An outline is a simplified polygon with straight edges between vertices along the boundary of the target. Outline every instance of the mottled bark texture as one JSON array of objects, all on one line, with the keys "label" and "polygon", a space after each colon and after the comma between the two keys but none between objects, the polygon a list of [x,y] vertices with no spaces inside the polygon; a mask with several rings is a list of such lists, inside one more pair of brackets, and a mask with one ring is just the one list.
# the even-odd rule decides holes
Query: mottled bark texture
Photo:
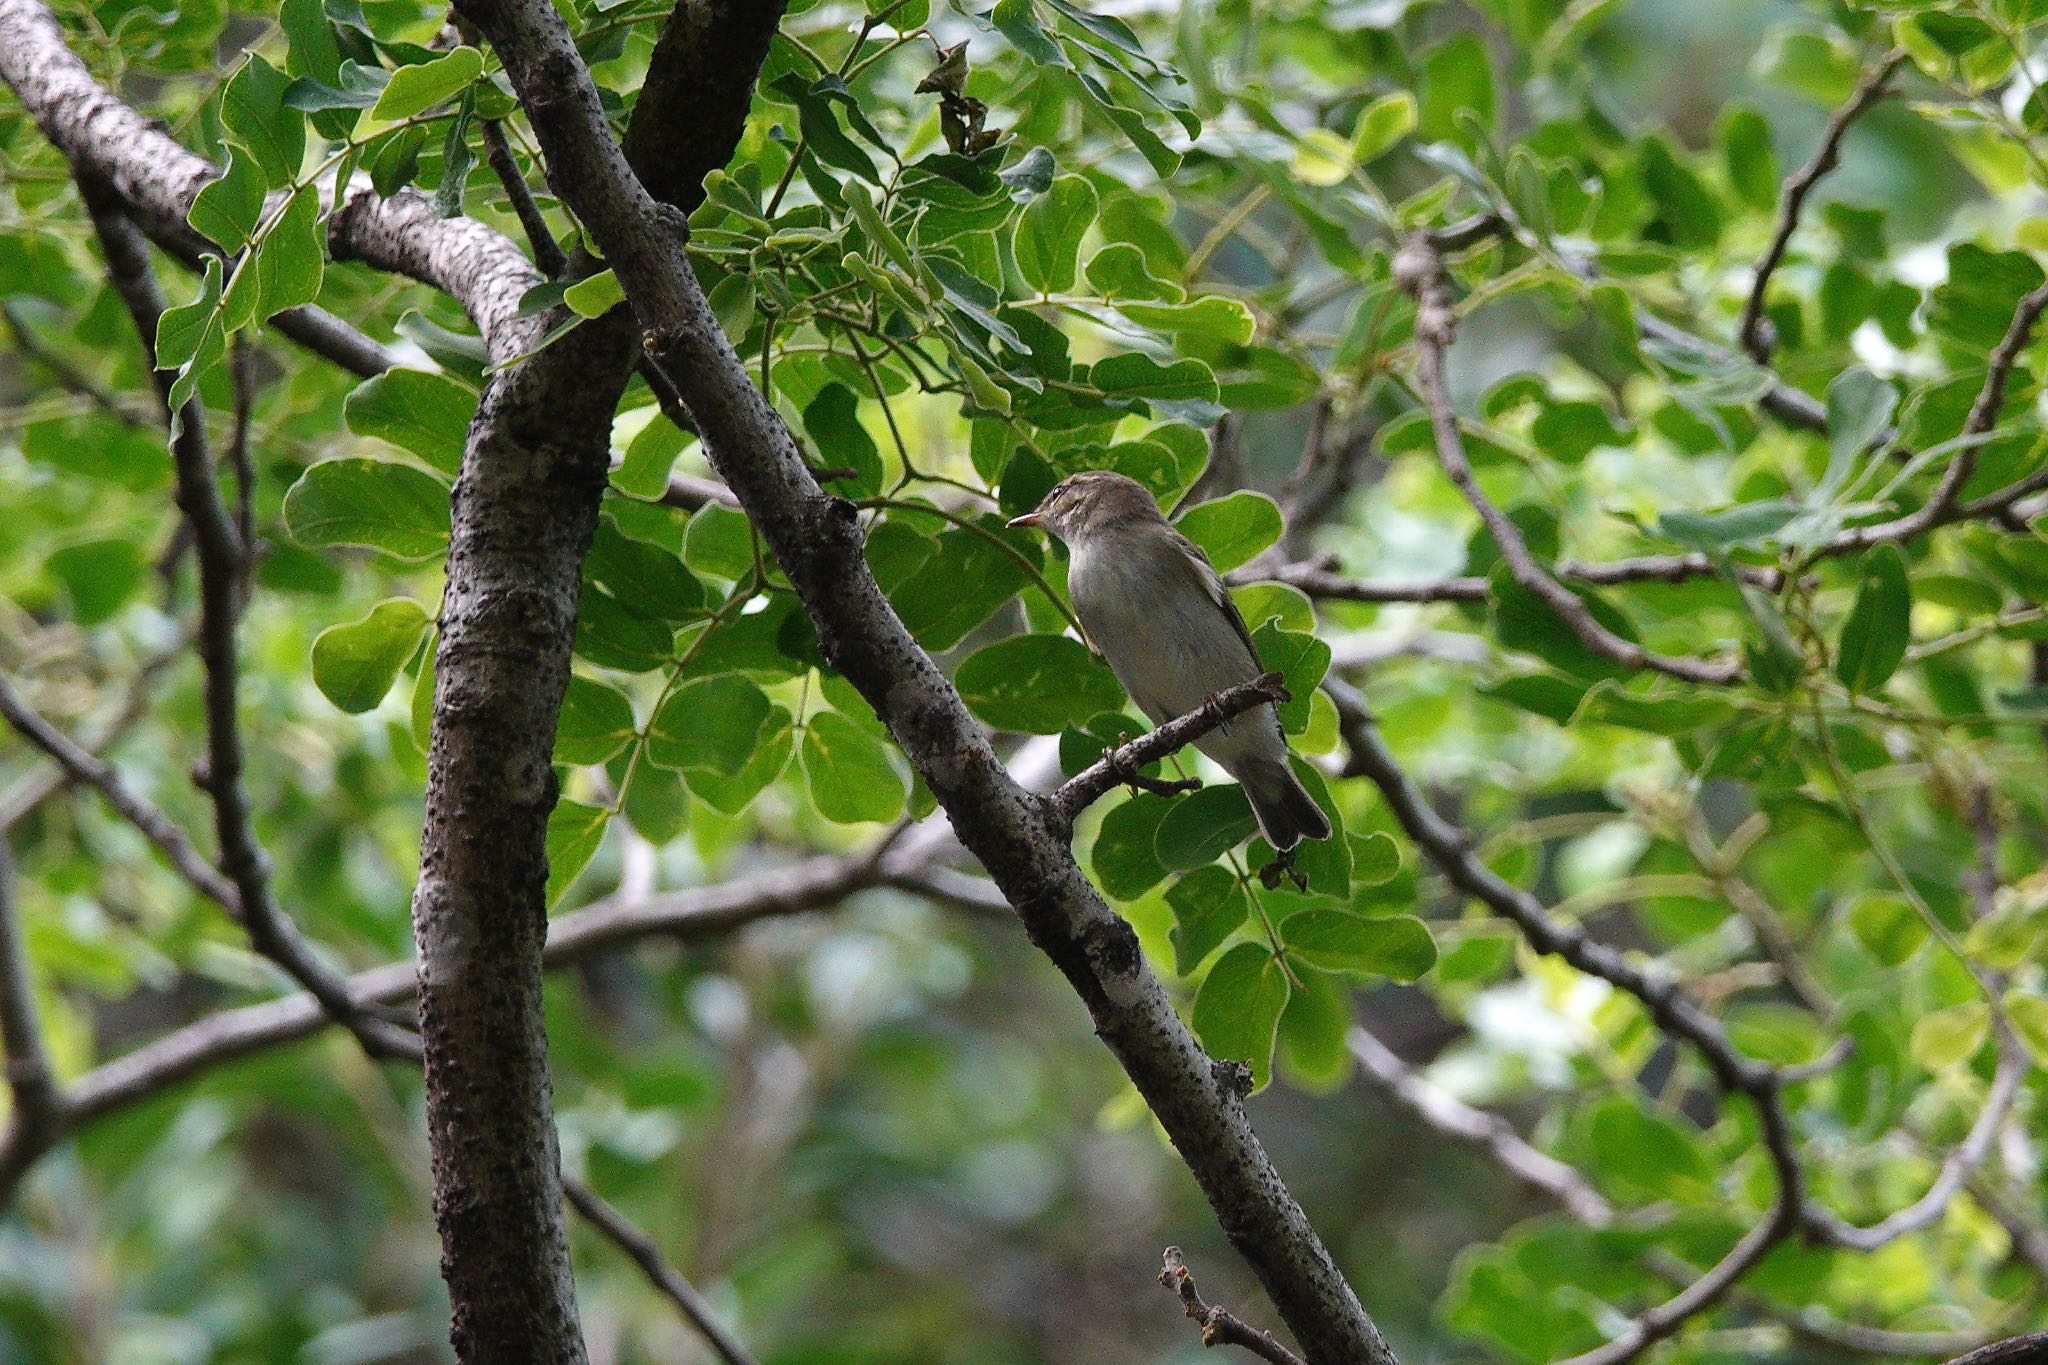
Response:
[{"label": "mottled bark texture", "polygon": [[[0,0],[0,73],[45,135],[82,175],[90,175],[110,187],[129,215],[158,246],[190,266],[218,250],[185,221],[193,196],[219,172],[100,85],[65,43],[60,25],[41,0]],[[374,374],[394,364],[391,353],[317,307],[304,307],[276,315],[269,322],[301,344],[359,374]]]},{"label": "mottled bark texture", "polygon": [[1245,1256],[1315,1365],[1391,1365],[1393,1356],[1272,1165],[1242,1111],[1248,1078],[1240,1067],[1214,1065],[1188,1032],[1143,958],[1131,928],[1102,901],[1070,855],[1067,827],[1046,804],[1015,785],[945,677],[905,630],[868,572],[853,507],[820,491],[786,429],[757,390],[712,317],[687,259],[683,218],[646,192],[608,132],[594,86],[557,14],[542,0],[466,0],[460,14],[490,39],[532,121],[550,165],[551,181],[615,269],[664,369],[675,380],[717,466],[784,569],[816,626],[825,655],[865,696],[935,792],[958,833],[1018,911],[1033,941],[1052,958],[1087,1005],[1099,1034],[1119,1059],[1193,1171],[1231,1241]]},{"label": "mottled bark texture", "polygon": [[[639,347],[623,311],[498,374],[478,405],[454,499],[448,581],[442,613],[421,874],[414,910],[436,1208],[453,1308],[452,1340],[464,1361],[583,1361],[562,1221],[562,1185],[552,1120],[540,994],[545,918],[545,824],[557,795],[550,760],[557,711],[567,680],[581,569],[605,480],[611,415]],[[215,250],[184,221],[193,197],[218,171],[95,83],[40,0],[0,0],[0,74],[81,176],[105,185],[159,246],[189,262]],[[662,40],[633,126],[646,168],[687,205],[704,174],[727,159],[744,123],[746,98],[782,6],[695,3],[681,4]],[[465,218],[441,219],[426,199],[409,190],[381,199],[361,179],[348,187],[329,222],[330,251],[440,287],[462,302],[500,363],[533,349],[552,319],[516,317],[518,300],[539,274],[503,235]],[[389,353],[315,309],[273,319],[281,329],[362,374],[388,367]]]},{"label": "mottled bark texture", "polygon": [[[495,378],[478,407],[456,490],[436,674],[421,871],[413,905],[435,1205],[452,1308],[451,1339],[463,1362],[584,1360],[562,1218],[562,1192],[541,1002],[543,951],[547,940],[545,826],[558,795],[550,756],[568,674],[582,571],[606,478],[611,416],[640,348],[625,309],[577,330]],[[711,116],[690,101],[644,101],[633,117],[642,144],[689,190],[730,154],[779,5],[748,6],[744,40],[728,47],[697,6],[681,5],[673,22],[691,27],[690,43],[662,39],[646,85],[714,88],[737,105],[706,127],[653,127],[663,115]],[[480,251],[441,261],[443,238],[416,212],[351,202],[340,235],[382,265],[459,285],[499,359],[531,349],[546,318],[518,323],[511,311],[536,274],[525,263],[456,276]]]}]

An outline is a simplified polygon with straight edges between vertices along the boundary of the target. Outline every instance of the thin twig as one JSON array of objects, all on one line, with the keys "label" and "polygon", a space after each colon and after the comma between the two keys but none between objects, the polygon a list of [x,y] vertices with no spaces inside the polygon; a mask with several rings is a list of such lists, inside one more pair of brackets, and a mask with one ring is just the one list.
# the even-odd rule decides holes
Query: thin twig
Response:
[{"label": "thin twig", "polygon": [[560,278],[567,266],[567,256],[553,234],[521,173],[499,120],[480,120],[480,131],[487,162],[503,188],[530,246],[536,267],[550,279]]},{"label": "thin twig", "polygon": [[0,836],[0,1051],[11,1101],[9,1142],[19,1133],[20,1140],[33,1146],[47,1143],[63,1123],[63,1105],[48,1057],[18,916],[15,869],[7,840]]},{"label": "thin twig", "polygon": [[688,1280],[667,1261],[654,1241],[580,1179],[564,1174],[563,1185],[568,1202],[590,1223],[639,1266],[651,1284],[672,1301],[728,1365],[756,1365],[755,1359],[717,1318],[709,1304]]},{"label": "thin twig", "polygon": [[1515,1179],[1549,1196],[1577,1220],[1593,1227],[1607,1227],[1615,1221],[1615,1208],[1577,1170],[1532,1146],[1502,1117],[1467,1105],[1426,1080],[1361,1024],[1347,1034],[1348,1048],[1364,1073],[1380,1084],[1394,1099],[1435,1131],[1487,1150]]},{"label": "thin twig", "polygon": [[254,949],[284,969],[354,1033],[374,1055],[395,1055],[408,1036],[390,1023],[363,1014],[348,993],[345,979],[314,954],[271,896],[268,861],[257,840],[242,774],[244,758],[237,707],[239,656],[235,637],[246,548],[222,499],[206,443],[204,407],[194,397],[177,416],[169,410],[173,373],[156,368],[155,335],[164,305],[145,241],[110,188],[83,174],[78,183],[100,241],[110,282],[133,320],[176,435],[171,444],[177,479],[176,500],[193,532],[199,567],[201,598],[198,650],[204,668],[208,755],[200,784],[212,798],[222,871],[233,885],[226,899],[203,887],[226,907],[237,911]]},{"label": "thin twig", "polygon": [[1269,673],[1214,694],[1193,711],[1173,719],[1125,745],[1115,748],[1045,798],[1049,811],[1069,826],[1081,811],[1115,787],[1131,783],[1139,769],[1172,753],[1256,707],[1290,700],[1278,673]]},{"label": "thin twig", "polygon": [[1651,669],[1700,684],[1727,685],[1742,677],[1739,664],[1660,656],[1617,635],[1599,622],[1584,601],[1562,585],[1537,561],[1512,521],[1481,489],[1466,453],[1443,371],[1455,318],[1440,254],[1426,233],[1417,233],[1395,258],[1392,271],[1397,282],[1418,301],[1415,326],[1417,376],[1434,432],[1439,459],[1447,476],[1477,513],[1515,581],[1554,612],[1586,649],[1631,669]]},{"label": "thin twig", "polygon": [[1301,1358],[1278,1341],[1270,1332],[1254,1329],[1220,1306],[1205,1304],[1198,1294],[1192,1275],[1179,1248],[1170,1246],[1163,1252],[1163,1266],[1158,1278],[1161,1284],[1177,1295],[1187,1316],[1199,1325],[1204,1346],[1236,1345],[1276,1365],[1305,1365]]},{"label": "thin twig", "polygon": [[1767,365],[1774,345],[1763,316],[1768,287],[1798,226],[1806,200],[1818,181],[1838,166],[1841,146],[1851,124],[1885,94],[1892,75],[1906,59],[1904,51],[1894,51],[1866,76],[1847,103],[1834,113],[1827,125],[1820,144],[1810,161],[1785,181],[1773,236],[1760,261],[1740,318],[1737,332],[1744,351],[1760,365]]}]

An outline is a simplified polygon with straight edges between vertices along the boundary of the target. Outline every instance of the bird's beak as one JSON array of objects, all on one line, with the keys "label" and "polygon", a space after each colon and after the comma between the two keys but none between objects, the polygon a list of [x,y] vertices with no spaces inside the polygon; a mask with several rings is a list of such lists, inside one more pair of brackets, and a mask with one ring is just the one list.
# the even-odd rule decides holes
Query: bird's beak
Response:
[{"label": "bird's beak", "polygon": [[1035,528],[1042,527],[1044,522],[1040,511],[1036,510],[1011,519],[1005,524],[1010,528]]}]

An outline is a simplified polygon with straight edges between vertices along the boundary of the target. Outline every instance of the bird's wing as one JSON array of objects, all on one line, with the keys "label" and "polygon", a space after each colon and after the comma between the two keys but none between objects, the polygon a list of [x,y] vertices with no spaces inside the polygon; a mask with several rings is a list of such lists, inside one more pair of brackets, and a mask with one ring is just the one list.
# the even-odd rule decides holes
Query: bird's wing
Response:
[{"label": "bird's wing", "polygon": [[1226,617],[1244,645],[1255,676],[1264,670],[1248,628],[1220,575],[1213,566],[1205,551],[1178,531],[1170,531],[1173,541],[1183,553],[1190,572],[1195,575],[1203,591]]}]

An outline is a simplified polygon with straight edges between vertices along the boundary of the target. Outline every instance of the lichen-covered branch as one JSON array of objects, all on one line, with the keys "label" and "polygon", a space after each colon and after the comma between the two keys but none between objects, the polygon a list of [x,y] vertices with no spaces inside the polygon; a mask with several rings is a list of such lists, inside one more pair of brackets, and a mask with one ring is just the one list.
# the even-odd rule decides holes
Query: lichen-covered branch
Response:
[{"label": "lichen-covered branch", "polygon": [[1060,967],[1087,1005],[1101,1037],[1116,1054],[1194,1172],[1233,1243],[1244,1253],[1312,1360],[1386,1365],[1393,1357],[1276,1172],[1244,1117],[1238,1069],[1215,1066],[1195,1042],[1145,962],[1130,926],[1108,908],[1083,876],[1049,807],[1008,780],[982,731],[928,655],[911,639],[867,570],[853,505],[823,494],[792,439],[750,379],[712,316],[685,251],[683,219],[646,192],[609,133],[595,88],[558,14],[538,0],[485,0],[460,6],[462,15],[488,37],[534,124],[557,195],[575,212],[616,272],[663,370],[674,380],[726,485],[736,494],[815,623],[825,656],[868,700],[946,809],[958,833],[1022,916],[1033,939]]}]

